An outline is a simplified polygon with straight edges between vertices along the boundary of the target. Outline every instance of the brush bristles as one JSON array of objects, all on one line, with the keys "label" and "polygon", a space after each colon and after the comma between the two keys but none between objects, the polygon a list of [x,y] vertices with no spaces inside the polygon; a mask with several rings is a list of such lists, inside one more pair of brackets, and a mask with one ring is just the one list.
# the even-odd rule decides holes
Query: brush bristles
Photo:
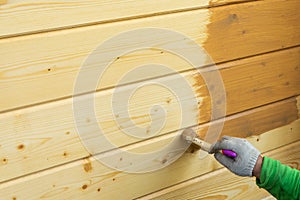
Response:
[{"label": "brush bristles", "polygon": [[193,142],[191,141],[196,137],[196,133],[191,129],[185,129],[182,133],[182,138],[187,141],[189,142]]}]

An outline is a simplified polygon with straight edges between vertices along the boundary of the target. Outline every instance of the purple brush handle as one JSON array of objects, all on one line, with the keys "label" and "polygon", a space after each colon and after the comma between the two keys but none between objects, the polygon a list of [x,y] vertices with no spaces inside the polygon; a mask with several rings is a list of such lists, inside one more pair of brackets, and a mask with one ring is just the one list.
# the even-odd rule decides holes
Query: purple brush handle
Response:
[{"label": "purple brush handle", "polygon": [[237,155],[234,151],[223,149],[222,152],[222,154],[232,158],[236,158],[237,156]]}]

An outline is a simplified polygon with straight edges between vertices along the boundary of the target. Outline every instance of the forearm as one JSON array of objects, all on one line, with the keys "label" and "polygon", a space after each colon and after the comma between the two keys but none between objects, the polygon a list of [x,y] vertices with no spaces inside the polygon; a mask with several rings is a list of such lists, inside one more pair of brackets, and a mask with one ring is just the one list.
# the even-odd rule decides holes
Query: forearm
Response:
[{"label": "forearm", "polygon": [[[256,182],[259,187],[264,188],[268,191],[274,196],[278,199],[300,199],[300,171],[291,168],[285,165],[282,165],[279,161],[273,160],[267,157],[264,157],[259,178],[258,177]],[[253,173],[254,176],[254,170]]]},{"label": "forearm", "polygon": [[[215,158],[232,172],[240,176],[255,176],[257,179],[256,183],[260,187],[265,189],[278,199],[286,199],[291,200],[295,199],[300,200],[300,173],[297,169],[293,169],[285,165],[282,165],[279,161],[273,160],[267,157],[263,158],[258,150],[245,139],[231,137],[227,136],[223,136],[221,140],[213,144],[209,152],[210,153],[214,153]],[[232,158],[222,154],[218,151],[226,149],[232,151],[238,154],[236,158]]]},{"label": "forearm", "polygon": [[258,179],[260,179],[261,170],[262,168],[263,158],[260,154],[259,156],[254,167],[253,172],[253,176],[254,176]]}]

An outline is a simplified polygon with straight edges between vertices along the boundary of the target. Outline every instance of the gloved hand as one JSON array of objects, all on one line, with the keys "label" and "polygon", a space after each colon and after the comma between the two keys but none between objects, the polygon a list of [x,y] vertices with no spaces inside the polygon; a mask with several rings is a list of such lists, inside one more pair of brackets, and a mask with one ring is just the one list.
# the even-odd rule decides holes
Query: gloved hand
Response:
[{"label": "gloved hand", "polygon": [[[260,152],[245,139],[238,138],[226,136],[224,136],[221,140],[217,142],[212,145],[210,150],[209,153],[214,153],[215,158],[223,165],[231,171],[237,175],[242,176],[253,176],[253,169],[260,154]],[[219,152],[219,151],[223,149],[231,150],[237,153],[237,157],[233,158],[228,157]]]}]

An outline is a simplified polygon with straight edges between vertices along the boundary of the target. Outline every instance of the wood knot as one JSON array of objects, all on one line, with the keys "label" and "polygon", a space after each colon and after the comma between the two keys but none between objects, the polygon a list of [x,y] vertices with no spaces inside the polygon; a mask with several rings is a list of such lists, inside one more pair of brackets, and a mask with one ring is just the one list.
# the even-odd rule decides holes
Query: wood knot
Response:
[{"label": "wood knot", "polygon": [[25,147],[25,145],[23,144],[19,144],[21,145],[18,145],[17,149],[19,150],[23,150]]},{"label": "wood knot", "polygon": [[92,169],[92,165],[89,159],[85,160],[88,162],[84,164],[83,167],[85,172],[91,172],[93,168]]},{"label": "wood knot", "polygon": [[2,162],[4,163],[2,164],[7,164],[8,160],[7,158],[3,158]]},{"label": "wood knot", "polygon": [[87,189],[88,186],[86,184],[82,186],[83,191],[84,190]]},{"label": "wood knot", "polygon": [[167,160],[166,158],[162,160],[161,163],[164,164],[168,161]]},{"label": "wood knot", "polygon": [[228,17],[227,21],[229,24],[234,22],[238,20],[238,18],[237,14],[230,14]]}]

